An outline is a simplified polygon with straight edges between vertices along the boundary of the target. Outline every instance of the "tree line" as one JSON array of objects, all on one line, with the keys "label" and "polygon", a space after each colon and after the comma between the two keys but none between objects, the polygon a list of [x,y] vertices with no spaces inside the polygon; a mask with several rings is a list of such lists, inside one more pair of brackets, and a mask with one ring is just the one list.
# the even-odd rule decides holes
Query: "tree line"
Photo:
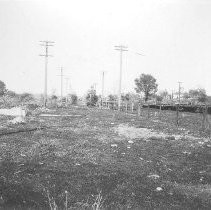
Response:
[{"label": "tree line", "polygon": [[[126,93],[121,95],[121,101],[126,103],[133,102],[139,102],[141,97],[144,102],[147,102],[153,98],[156,102],[161,102],[167,99],[173,99],[173,95],[166,90],[158,92],[158,86],[157,81],[152,75],[148,74],[142,74],[134,80],[135,85],[134,89],[136,93],[132,92]],[[11,104],[30,103],[35,103],[35,98],[32,94],[28,93],[17,94],[13,91],[7,89],[5,83],[2,81],[0,81],[0,95],[1,103],[7,104],[9,107]],[[201,88],[197,88],[195,89],[191,89],[181,94],[181,98],[187,101],[193,99],[198,102],[205,103],[211,98],[207,96],[205,89]],[[88,106],[96,106],[98,102],[103,100],[101,96],[97,94],[95,89],[91,88],[87,93],[85,97],[87,107]],[[70,94],[66,97],[60,100],[54,93],[49,98],[49,102],[52,104],[58,104],[58,101],[62,102],[67,102],[67,97],[69,102],[69,103],[73,105],[78,103],[78,96],[75,94]],[[107,101],[114,101],[114,102],[118,100],[118,96],[114,94],[107,95]],[[176,94],[178,98],[178,92],[173,94]]]},{"label": "tree line", "polygon": [[[174,99],[174,95],[177,95],[177,99],[179,94],[180,93],[176,92],[174,94],[170,93],[166,90],[165,90],[158,92],[158,86],[157,81],[152,75],[148,74],[141,74],[139,77],[134,80],[135,84],[135,88],[134,89],[136,93],[130,93],[122,94],[121,97],[122,102],[136,102],[140,100],[141,95],[144,102],[148,102],[149,100],[153,99],[157,102],[161,102],[167,99],[172,100]],[[195,89],[191,89],[187,92],[183,92],[181,95],[181,99],[188,101],[189,99],[193,99],[196,103],[203,103],[207,102],[210,97],[207,96],[205,89],[201,88],[197,88]],[[97,96],[96,92],[97,91],[93,89],[89,90],[86,97],[88,107],[89,106],[95,106],[99,100],[102,100],[101,96]],[[107,101],[116,101],[118,100],[118,96],[114,94],[111,94],[107,96]]]},{"label": "tree line", "polygon": [[[0,79],[0,107],[12,107],[22,105],[31,104],[42,105],[43,103],[43,95],[41,94],[37,96],[34,95],[30,93],[17,93],[6,88],[6,84],[2,81]],[[48,97],[48,106],[57,106],[57,107],[62,104],[62,101],[65,101],[66,103],[66,97],[65,97],[61,100],[53,93],[52,95]],[[79,97],[75,94],[70,94],[67,96],[70,104],[73,105],[77,104],[78,98]]]}]

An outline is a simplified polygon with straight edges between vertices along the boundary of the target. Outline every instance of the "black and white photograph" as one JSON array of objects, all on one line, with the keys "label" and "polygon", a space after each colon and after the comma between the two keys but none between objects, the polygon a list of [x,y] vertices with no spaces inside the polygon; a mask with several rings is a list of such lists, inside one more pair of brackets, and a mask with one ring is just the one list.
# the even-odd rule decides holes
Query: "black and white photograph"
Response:
[{"label": "black and white photograph", "polygon": [[0,0],[0,210],[211,210],[211,25],[211,0]]}]

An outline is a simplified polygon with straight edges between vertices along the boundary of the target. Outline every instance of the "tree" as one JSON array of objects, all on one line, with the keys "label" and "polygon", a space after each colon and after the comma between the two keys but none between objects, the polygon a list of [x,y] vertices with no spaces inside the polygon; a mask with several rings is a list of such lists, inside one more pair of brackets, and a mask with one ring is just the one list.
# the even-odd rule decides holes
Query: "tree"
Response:
[{"label": "tree", "polygon": [[188,92],[184,92],[183,95],[184,100],[185,99],[189,99],[191,97]]},{"label": "tree", "polygon": [[108,96],[108,100],[111,101],[117,101],[118,100],[118,96],[117,95],[113,95],[111,94],[109,95]]},{"label": "tree", "polygon": [[140,77],[135,79],[135,83],[136,87],[135,89],[137,93],[139,93],[143,92],[145,97],[144,96],[145,102],[149,99],[149,97],[157,92],[157,88],[158,86],[156,82],[156,80],[152,75],[148,74],[141,74]]},{"label": "tree", "polygon": [[21,99],[19,100],[23,103],[26,103],[34,101],[34,98],[32,94],[28,93],[22,93],[24,94],[20,94],[19,98]]},{"label": "tree", "polygon": [[58,98],[54,93],[51,97],[51,100],[55,100],[55,102]]},{"label": "tree", "polygon": [[201,88],[197,88],[199,89],[193,89],[189,90],[189,96],[192,98],[194,98],[198,100],[198,102],[202,102],[202,103],[206,102],[207,98],[207,95],[205,89]]},{"label": "tree", "polygon": [[127,93],[122,95],[121,97],[122,101],[132,103],[139,102],[140,101],[140,97],[139,94],[136,94],[132,92],[127,92]]},{"label": "tree", "polygon": [[56,106],[57,106],[57,101],[58,97],[54,94],[52,94],[49,101],[50,101],[51,105]]},{"label": "tree", "polygon": [[98,96],[96,95],[96,91],[94,89],[90,89],[87,94],[86,98],[86,102],[87,106],[96,106],[98,100]]},{"label": "tree", "polygon": [[155,95],[155,98],[158,103],[161,103],[163,99],[163,96],[159,95]]},{"label": "tree", "polygon": [[17,97],[19,95],[17,94],[13,91],[7,90],[6,95],[12,97]]},{"label": "tree", "polygon": [[127,102],[131,101],[130,100],[130,94],[128,92],[127,94],[121,95],[121,100]]},{"label": "tree", "polygon": [[167,90],[163,90],[165,91],[161,91],[159,94],[159,96],[163,97],[161,98],[165,98],[169,97],[170,94],[169,94]]},{"label": "tree", "polygon": [[72,105],[76,105],[77,104],[78,98],[76,94],[70,94],[71,102]]},{"label": "tree", "polygon": [[5,94],[6,90],[6,86],[4,82],[2,81],[0,81],[0,96],[3,96]]}]

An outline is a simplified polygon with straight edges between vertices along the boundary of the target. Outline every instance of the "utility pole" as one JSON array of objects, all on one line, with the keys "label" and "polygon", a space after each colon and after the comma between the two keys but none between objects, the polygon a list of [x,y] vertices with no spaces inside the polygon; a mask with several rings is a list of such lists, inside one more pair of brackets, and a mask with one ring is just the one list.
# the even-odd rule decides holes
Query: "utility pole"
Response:
[{"label": "utility pole", "polygon": [[181,89],[181,83],[183,82],[178,82],[179,86],[179,104],[180,106],[180,101]]},{"label": "utility pole", "polygon": [[102,74],[102,100],[104,97],[104,83],[105,75],[105,71],[103,71]]},{"label": "utility pole", "polygon": [[171,90],[171,103],[173,106],[174,102],[174,92],[175,91]]},{"label": "utility pole", "polygon": [[49,55],[48,52],[48,47],[50,46],[54,46],[53,44],[55,43],[52,41],[40,41],[40,45],[45,47],[45,54],[40,55],[40,56],[44,56],[45,58],[45,73],[44,88],[44,107],[46,107],[47,101],[47,80],[48,82],[47,78],[48,70],[47,72],[48,61],[48,57],[52,56],[53,55]]},{"label": "utility pole", "polygon": [[127,47],[122,45],[118,45],[120,46],[115,46],[115,50],[116,50],[120,51],[120,69],[119,84],[118,99],[118,109],[120,112],[121,102],[121,91],[122,77],[122,57],[123,51],[128,51]]},{"label": "utility pole", "polygon": [[63,76],[64,76],[63,72],[63,68],[61,66],[61,74],[60,75],[56,75],[61,77],[61,101],[63,97]]},{"label": "utility pole", "polygon": [[67,77],[65,78],[66,82],[66,102],[68,102],[68,88],[69,78]]},{"label": "utility pole", "polygon": [[174,91],[172,90],[171,97],[173,101],[174,95]]}]

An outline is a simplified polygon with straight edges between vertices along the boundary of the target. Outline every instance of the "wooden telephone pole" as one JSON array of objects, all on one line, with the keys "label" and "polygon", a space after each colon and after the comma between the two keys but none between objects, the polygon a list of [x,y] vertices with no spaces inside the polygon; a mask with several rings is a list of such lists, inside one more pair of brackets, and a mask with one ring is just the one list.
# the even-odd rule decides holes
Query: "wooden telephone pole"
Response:
[{"label": "wooden telephone pole", "polygon": [[52,56],[53,55],[49,55],[48,52],[48,47],[50,46],[54,46],[53,43],[55,42],[51,41],[40,41],[40,45],[45,47],[45,54],[40,55],[40,56],[44,56],[45,58],[45,73],[44,88],[44,107],[46,107],[47,101],[47,81],[48,81],[47,79],[48,73],[47,69],[48,65],[48,57]]},{"label": "wooden telephone pole", "polygon": [[123,51],[128,51],[127,47],[122,45],[118,45],[120,46],[115,46],[115,50],[121,51],[120,52],[120,69],[119,84],[118,99],[118,109],[120,112],[121,106],[121,93],[122,77],[122,57]]}]

